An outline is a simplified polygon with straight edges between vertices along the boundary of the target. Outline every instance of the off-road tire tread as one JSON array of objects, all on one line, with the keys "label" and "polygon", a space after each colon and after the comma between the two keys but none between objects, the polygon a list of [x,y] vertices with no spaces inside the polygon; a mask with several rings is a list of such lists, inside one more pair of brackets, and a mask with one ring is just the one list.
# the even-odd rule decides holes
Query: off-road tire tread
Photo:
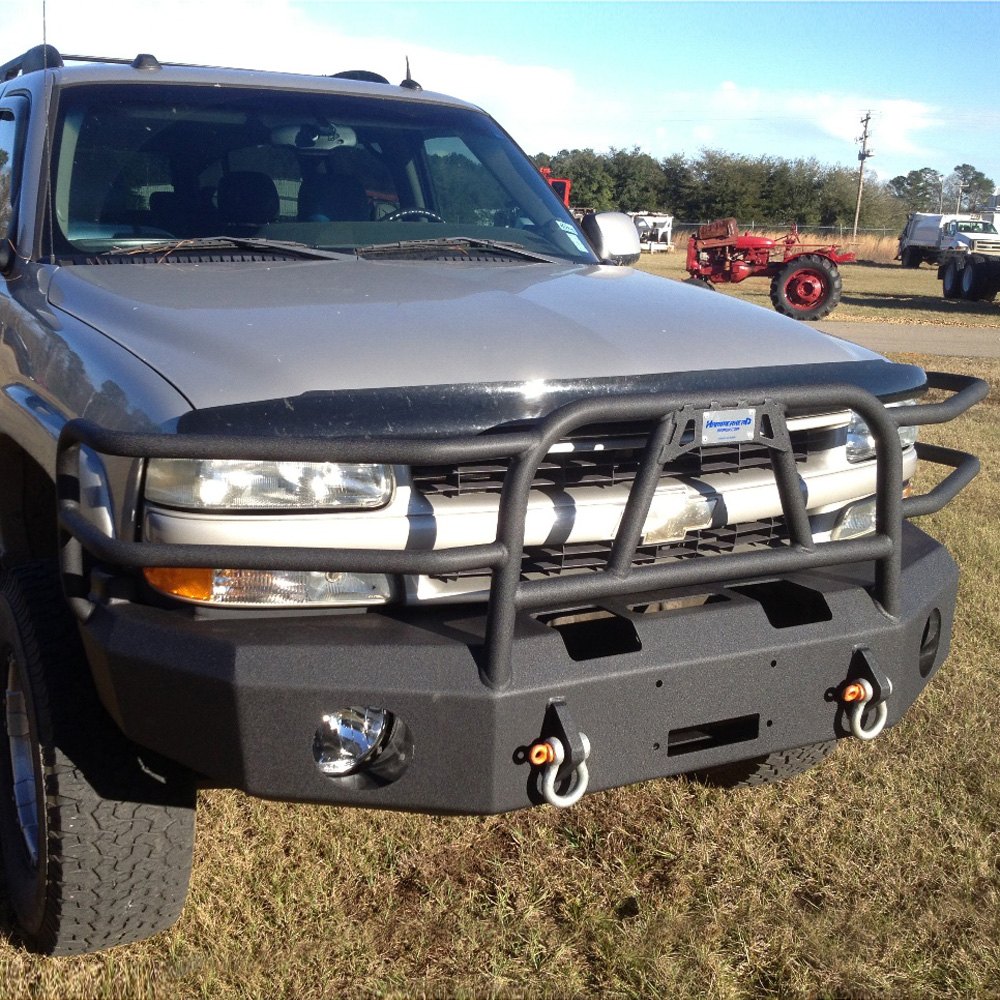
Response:
[{"label": "off-road tire tread", "polygon": [[834,740],[809,745],[693,772],[688,777],[700,782],[720,787],[736,787],[772,784],[798,775],[821,763],[835,750],[838,741]]},{"label": "off-road tire tread", "polygon": [[26,669],[31,673],[36,723],[42,751],[48,830],[46,844],[48,867],[44,903],[35,926],[22,926],[21,933],[29,947],[50,954],[76,954],[143,939],[172,925],[180,914],[187,891],[193,853],[195,785],[190,774],[138,748],[124,736],[101,705],[89,674],[74,620],[68,612],[54,567],[46,563],[19,567],[0,576],[0,584],[19,629]]}]

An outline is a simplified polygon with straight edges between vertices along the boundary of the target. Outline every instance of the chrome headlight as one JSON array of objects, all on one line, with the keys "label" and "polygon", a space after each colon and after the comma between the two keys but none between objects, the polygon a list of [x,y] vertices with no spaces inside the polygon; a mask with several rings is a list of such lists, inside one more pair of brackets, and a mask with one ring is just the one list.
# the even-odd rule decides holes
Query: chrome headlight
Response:
[{"label": "chrome headlight", "polygon": [[[857,463],[869,460],[875,456],[875,441],[866,422],[856,413],[852,411],[847,433],[847,458],[850,463]],[[918,430],[916,426],[898,428],[901,446],[904,450],[914,445],[918,435]],[[887,408],[915,404],[917,399],[910,399],[886,404]]]},{"label": "chrome headlight", "polygon": [[148,500],[166,506],[197,510],[217,510],[294,511],[340,509],[371,509],[386,506],[395,489],[392,468],[386,465],[275,461],[199,459],[151,459],[147,466],[145,495]]}]

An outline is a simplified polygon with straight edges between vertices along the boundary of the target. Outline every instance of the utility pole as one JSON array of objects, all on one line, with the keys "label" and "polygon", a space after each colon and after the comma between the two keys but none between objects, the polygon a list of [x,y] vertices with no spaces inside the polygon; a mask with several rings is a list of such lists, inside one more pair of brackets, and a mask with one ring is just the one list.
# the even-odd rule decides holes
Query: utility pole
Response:
[{"label": "utility pole", "polygon": [[869,125],[872,113],[868,110],[861,122],[863,129],[862,135],[856,140],[862,144],[861,150],[858,154],[859,166],[858,191],[852,238],[856,241],[862,196],[864,177],[865,160],[875,154],[868,149],[869,131]]}]

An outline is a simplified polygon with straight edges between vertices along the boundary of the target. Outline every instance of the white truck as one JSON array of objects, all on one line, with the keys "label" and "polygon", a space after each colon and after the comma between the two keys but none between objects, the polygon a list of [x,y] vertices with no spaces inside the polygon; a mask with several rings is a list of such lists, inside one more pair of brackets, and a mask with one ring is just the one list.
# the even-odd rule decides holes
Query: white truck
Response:
[{"label": "white truck", "polygon": [[942,267],[949,251],[992,254],[1000,254],[1000,237],[993,212],[976,214],[951,214],[911,213],[899,239],[899,250],[897,256],[904,268],[917,268],[923,260]]}]

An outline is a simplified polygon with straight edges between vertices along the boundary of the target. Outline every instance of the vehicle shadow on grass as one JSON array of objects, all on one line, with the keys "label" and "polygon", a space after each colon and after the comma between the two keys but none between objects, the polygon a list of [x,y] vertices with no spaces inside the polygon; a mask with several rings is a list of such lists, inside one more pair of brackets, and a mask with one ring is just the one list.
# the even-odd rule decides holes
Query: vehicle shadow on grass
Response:
[{"label": "vehicle shadow on grass", "polygon": [[841,299],[841,303],[876,310],[903,310],[937,314],[943,317],[958,318],[973,316],[993,316],[1000,324],[1000,307],[995,303],[983,301],[974,302],[908,295],[844,294]]}]

